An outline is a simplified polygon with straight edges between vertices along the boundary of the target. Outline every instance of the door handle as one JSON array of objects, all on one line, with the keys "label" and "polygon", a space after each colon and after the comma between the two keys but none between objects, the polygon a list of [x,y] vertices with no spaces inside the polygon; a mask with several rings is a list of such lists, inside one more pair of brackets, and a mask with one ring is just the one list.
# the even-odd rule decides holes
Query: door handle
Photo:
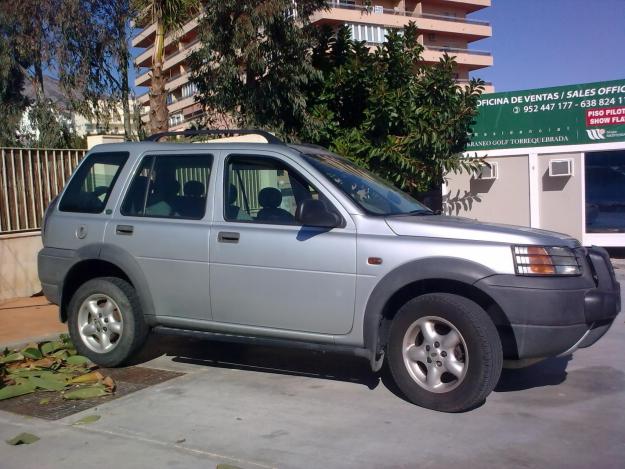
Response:
[{"label": "door handle", "polygon": [[116,234],[119,235],[132,235],[134,231],[134,227],[131,225],[117,225],[116,228]]},{"label": "door handle", "polygon": [[238,243],[240,238],[240,234],[237,232],[219,232],[218,235],[218,241],[224,243]]}]

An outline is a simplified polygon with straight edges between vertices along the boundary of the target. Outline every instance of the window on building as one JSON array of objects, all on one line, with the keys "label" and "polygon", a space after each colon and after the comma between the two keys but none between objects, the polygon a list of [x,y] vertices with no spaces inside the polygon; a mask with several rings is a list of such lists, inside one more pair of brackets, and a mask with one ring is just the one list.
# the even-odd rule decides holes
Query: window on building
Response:
[{"label": "window on building", "polygon": [[126,194],[121,210],[122,215],[130,216],[164,218],[201,219],[205,213],[206,201],[213,155],[199,154],[201,155],[162,155],[145,157]]},{"label": "window on building", "polygon": [[385,27],[377,25],[368,25],[356,23],[347,23],[346,25],[350,30],[352,39],[356,41],[362,41],[374,44],[380,44],[386,41],[387,30]]},{"label": "window on building", "polygon": [[197,93],[197,86],[193,83],[187,83],[181,87],[181,93],[182,99],[187,98],[193,96]]},{"label": "window on building", "polygon": [[173,114],[169,116],[168,123],[169,121],[169,126],[172,127],[182,124],[184,121],[184,117],[182,113],[176,113],[178,114]]},{"label": "window on building", "polygon": [[434,33],[429,33],[427,37],[429,42],[436,42],[436,34]]},{"label": "window on building", "polygon": [[86,213],[101,213],[105,207],[114,184],[129,155],[127,152],[117,152],[113,153],[91,153],[79,167],[76,173],[72,178],[60,202],[59,207],[60,211]]},{"label": "window on building", "polygon": [[625,233],[625,150],[610,151],[586,153],[585,158],[586,228],[586,233]]}]

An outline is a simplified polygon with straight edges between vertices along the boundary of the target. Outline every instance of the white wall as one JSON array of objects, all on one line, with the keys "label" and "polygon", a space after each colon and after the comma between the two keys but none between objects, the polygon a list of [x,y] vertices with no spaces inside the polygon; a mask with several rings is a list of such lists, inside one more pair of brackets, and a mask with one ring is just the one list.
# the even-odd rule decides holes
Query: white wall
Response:
[{"label": "white wall", "polygon": [[511,156],[488,158],[489,162],[498,164],[498,179],[492,180],[481,180],[467,173],[451,174],[447,175],[447,192],[443,197],[443,206],[446,214],[473,218],[483,221],[530,226],[530,211],[528,161],[528,155],[515,155]]},{"label": "white wall", "polygon": [[[538,155],[538,172],[540,193],[539,194],[539,210],[540,228],[568,234],[581,241],[584,232],[583,219],[583,195],[582,190],[583,168],[582,153],[562,153],[558,154]],[[549,177],[549,162],[554,159],[573,159],[574,175],[569,177]]]},{"label": "white wall", "polygon": [[39,232],[25,234],[0,236],[0,301],[12,298],[31,296],[41,290],[37,272],[37,253],[42,247],[41,237]]},{"label": "white wall", "polygon": [[[500,222],[528,226],[566,233],[580,240],[583,245],[596,245],[608,247],[625,247],[625,233],[585,233],[585,177],[584,160],[586,152],[593,152],[625,149],[625,142],[614,142],[577,145],[549,146],[545,147],[491,150],[466,153],[466,157],[485,157],[490,161],[500,161],[500,178],[489,188],[485,184],[481,191],[471,187],[471,179],[469,175],[448,175],[448,183],[443,186],[444,201],[448,204],[446,213],[475,218],[483,221]],[[548,169],[549,159],[573,158],[574,162],[574,175],[569,178],[551,178],[544,176]],[[528,155],[524,171],[518,155]],[[512,172],[514,176],[512,181],[508,177]],[[526,202],[529,209],[529,215],[525,209]]]}]

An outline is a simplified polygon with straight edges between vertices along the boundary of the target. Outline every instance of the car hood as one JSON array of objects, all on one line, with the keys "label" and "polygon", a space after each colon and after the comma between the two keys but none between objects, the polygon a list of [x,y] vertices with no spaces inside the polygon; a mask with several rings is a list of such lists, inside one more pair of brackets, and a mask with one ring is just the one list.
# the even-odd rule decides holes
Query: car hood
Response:
[{"label": "car hood", "polygon": [[391,230],[398,235],[403,236],[456,239],[513,244],[532,244],[565,246],[574,247],[579,246],[579,242],[570,236],[560,233],[518,226],[482,222],[472,219],[457,217],[437,215],[429,215],[427,216],[395,216],[387,217],[386,221]]}]

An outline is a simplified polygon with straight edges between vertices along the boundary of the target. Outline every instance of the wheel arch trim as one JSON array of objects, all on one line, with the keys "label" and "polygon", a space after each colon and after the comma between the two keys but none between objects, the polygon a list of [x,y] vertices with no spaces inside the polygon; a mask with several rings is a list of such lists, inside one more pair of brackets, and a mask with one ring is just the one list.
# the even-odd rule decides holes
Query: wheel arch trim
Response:
[{"label": "wheel arch trim", "polygon": [[371,363],[374,368],[379,367],[379,336],[381,323],[385,309],[395,294],[408,285],[421,281],[430,280],[442,280],[459,282],[471,286],[483,278],[496,274],[497,273],[478,263],[457,258],[449,257],[429,257],[400,265],[380,279],[369,296],[366,304],[363,321],[363,339],[365,348],[371,351],[372,359]]},{"label": "wheel arch trim", "polygon": [[63,276],[61,288],[60,305],[60,320],[65,323],[67,316],[67,309],[70,299],[66,297],[67,278],[74,272],[86,263],[93,261],[105,262],[115,267],[124,273],[135,289],[139,298],[144,316],[149,317],[154,315],[154,306],[149,286],[146,278],[135,258],[129,253],[123,249],[114,245],[102,243],[89,245],[74,252],[73,261]]}]

